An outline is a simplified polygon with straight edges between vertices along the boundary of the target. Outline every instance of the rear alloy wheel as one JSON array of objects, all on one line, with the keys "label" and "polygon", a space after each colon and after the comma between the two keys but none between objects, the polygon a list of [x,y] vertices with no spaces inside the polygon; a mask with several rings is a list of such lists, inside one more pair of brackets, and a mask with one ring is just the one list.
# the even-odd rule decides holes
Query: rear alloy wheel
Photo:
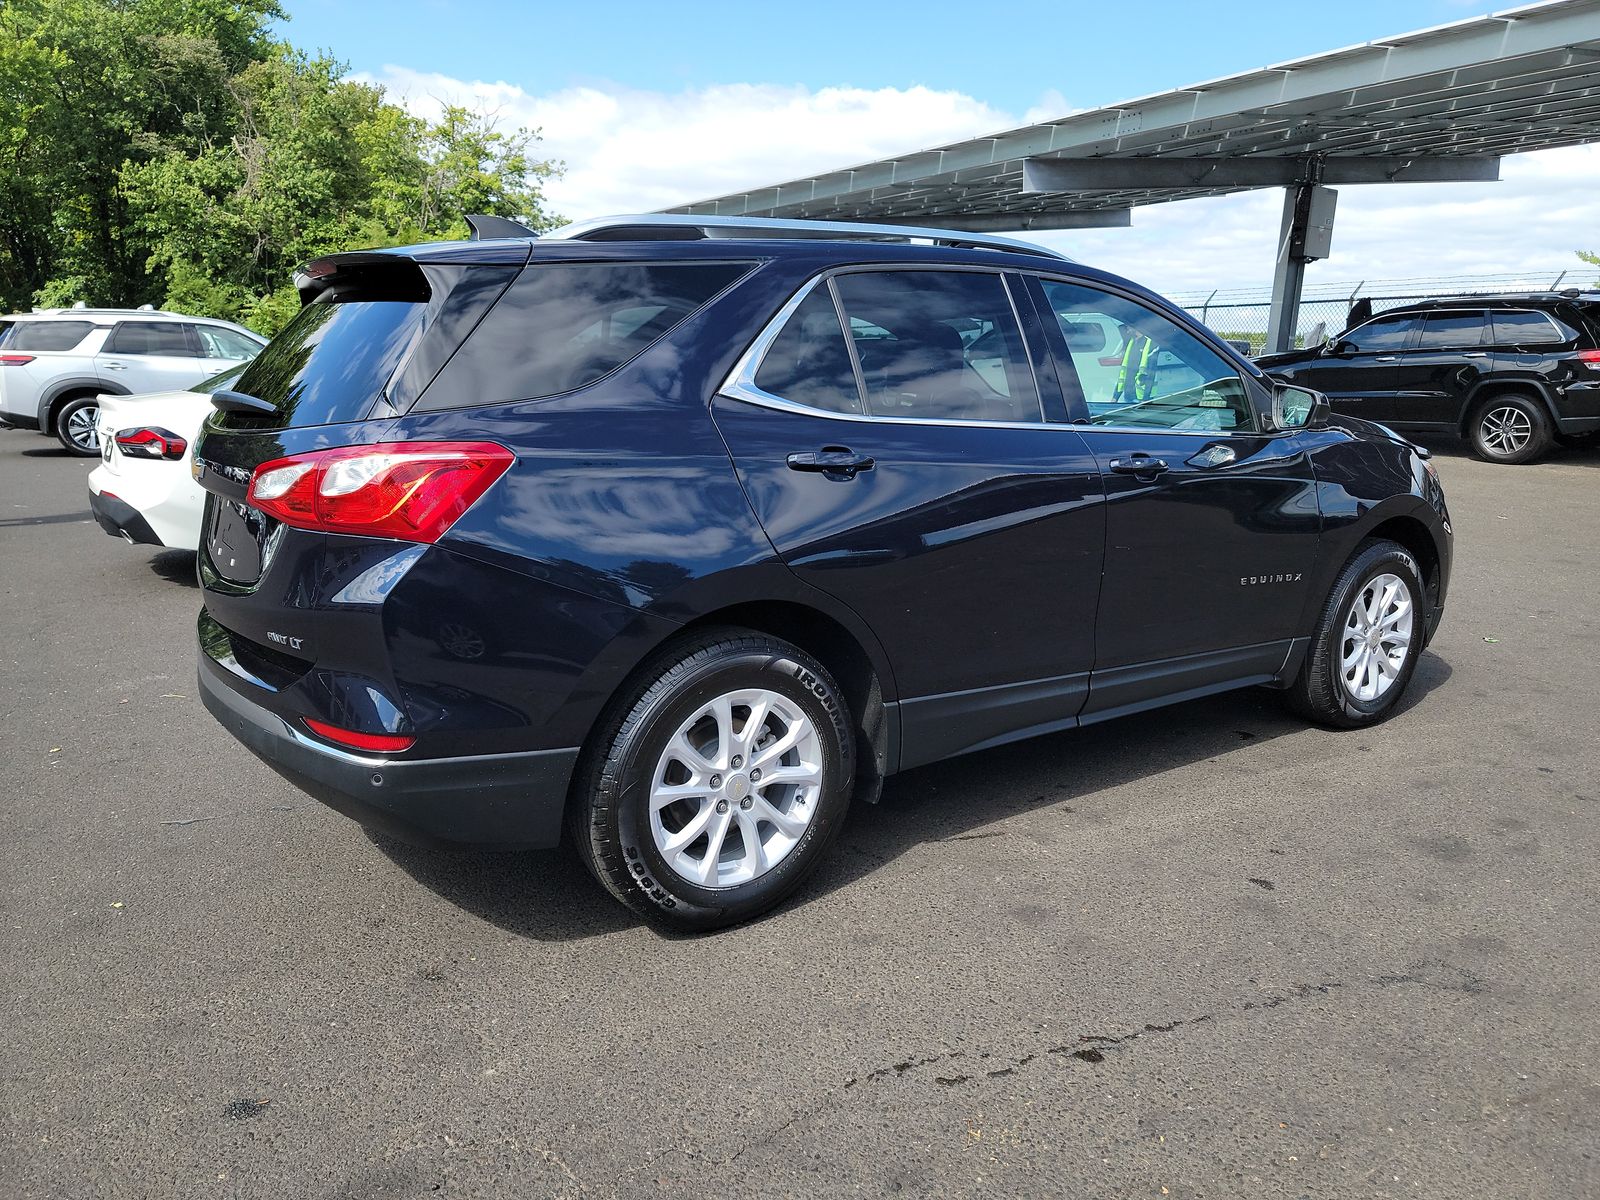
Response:
[{"label": "rear alloy wheel", "polygon": [[849,711],[826,669],[798,648],[769,636],[729,630],[688,643],[671,652],[621,716],[602,729],[603,744],[591,749],[571,809],[572,829],[580,854],[602,884],[618,899],[659,924],[686,930],[709,930],[746,920],[778,904],[814,870],[847,810],[854,771]]},{"label": "rear alloy wheel", "polygon": [[1509,464],[1520,464],[1533,461],[1548,450],[1552,440],[1549,420],[1541,404],[1534,398],[1521,395],[1501,395],[1483,402],[1475,411],[1469,426],[1469,440],[1475,455],[1485,461]]},{"label": "rear alloy wheel", "polygon": [[1331,591],[1300,673],[1285,695],[1293,708],[1311,720],[1336,728],[1351,728],[1374,724],[1390,715],[1413,674],[1425,640],[1426,595],[1415,559],[1401,546],[1385,539],[1366,542],[1341,572]]},{"label": "rear alloy wheel", "polygon": [[56,435],[63,446],[72,454],[88,457],[99,457],[101,449],[97,426],[100,408],[95,397],[80,397],[64,404],[57,412],[55,426]]}]

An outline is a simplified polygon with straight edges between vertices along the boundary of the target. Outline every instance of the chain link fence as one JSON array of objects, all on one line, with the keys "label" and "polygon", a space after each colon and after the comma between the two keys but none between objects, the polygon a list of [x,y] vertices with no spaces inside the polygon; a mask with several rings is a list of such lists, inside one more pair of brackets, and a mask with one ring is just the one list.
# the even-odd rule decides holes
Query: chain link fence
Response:
[{"label": "chain link fence", "polygon": [[[1480,293],[1549,290],[1594,286],[1593,268],[1574,270],[1555,268],[1544,272],[1366,281],[1342,284],[1321,284],[1308,288],[1302,301],[1294,344],[1297,348],[1318,344],[1326,337],[1347,329],[1349,314],[1358,301],[1370,300],[1374,313],[1422,299]],[[1172,299],[1224,338],[1249,347],[1250,355],[1264,353],[1270,310],[1270,289],[1219,289],[1209,293],[1181,293]]]}]

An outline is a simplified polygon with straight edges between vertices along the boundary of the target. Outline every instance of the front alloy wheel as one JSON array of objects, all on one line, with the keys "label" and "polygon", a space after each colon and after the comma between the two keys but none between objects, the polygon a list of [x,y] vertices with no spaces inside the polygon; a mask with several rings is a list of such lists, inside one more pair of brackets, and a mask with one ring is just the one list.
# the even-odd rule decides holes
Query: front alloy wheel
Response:
[{"label": "front alloy wheel", "polygon": [[1395,573],[1386,572],[1370,579],[1351,601],[1345,622],[1341,653],[1340,677],[1345,691],[1358,702],[1371,704],[1393,688],[1408,660],[1413,627],[1414,603],[1409,585]]},{"label": "front alloy wheel", "polygon": [[815,869],[846,814],[854,777],[854,719],[842,693],[824,666],[791,643],[750,630],[714,630],[669,647],[644,671],[644,682],[603,718],[581,766],[568,812],[574,844],[587,865],[611,895],[657,923],[683,930],[708,930],[744,921],[780,903]]},{"label": "front alloy wheel", "polygon": [[1326,601],[1298,676],[1285,693],[1288,703],[1303,716],[1329,727],[1351,728],[1374,724],[1391,715],[1413,674],[1425,640],[1425,594],[1417,561],[1408,550],[1393,541],[1374,539],[1364,543],[1340,572]]}]

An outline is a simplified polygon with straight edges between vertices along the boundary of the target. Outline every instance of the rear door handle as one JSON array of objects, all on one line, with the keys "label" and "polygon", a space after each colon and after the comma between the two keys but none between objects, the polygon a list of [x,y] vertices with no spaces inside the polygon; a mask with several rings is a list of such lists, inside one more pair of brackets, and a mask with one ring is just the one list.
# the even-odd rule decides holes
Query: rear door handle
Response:
[{"label": "rear door handle", "polygon": [[846,447],[830,446],[816,452],[800,452],[788,454],[786,462],[789,468],[798,471],[822,473],[829,476],[852,478],[859,472],[874,469],[874,460],[869,456],[855,452]]},{"label": "rear door handle", "polygon": [[1169,470],[1169,465],[1165,460],[1142,454],[1135,454],[1127,459],[1112,459],[1109,464],[1111,472],[1153,478]]},{"label": "rear door handle", "polygon": [[1478,351],[1480,352],[1466,352],[1463,357],[1472,358],[1484,358],[1488,357],[1487,352]]},{"label": "rear door handle", "polygon": [[1394,362],[1398,361],[1398,356],[1392,355],[1387,356],[1377,356],[1375,359],[1376,362]]},{"label": "rear door handle", "polygon": [[119,362],[102,362],[101,365],[108,370],[118,371],[126,369],[126,365]]}]

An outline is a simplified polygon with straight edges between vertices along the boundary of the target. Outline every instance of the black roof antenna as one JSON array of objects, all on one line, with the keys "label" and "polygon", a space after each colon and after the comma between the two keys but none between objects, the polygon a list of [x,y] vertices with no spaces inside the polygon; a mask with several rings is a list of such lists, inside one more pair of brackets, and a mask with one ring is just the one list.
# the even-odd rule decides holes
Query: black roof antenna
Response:
[{"label": "black roof antenna", "polygon": [[482,214],[466,215],[465,219],[472,232],[471,241],[503,238],[528,238],[537,236],[535,231],[515,221],[505,218]]}]

